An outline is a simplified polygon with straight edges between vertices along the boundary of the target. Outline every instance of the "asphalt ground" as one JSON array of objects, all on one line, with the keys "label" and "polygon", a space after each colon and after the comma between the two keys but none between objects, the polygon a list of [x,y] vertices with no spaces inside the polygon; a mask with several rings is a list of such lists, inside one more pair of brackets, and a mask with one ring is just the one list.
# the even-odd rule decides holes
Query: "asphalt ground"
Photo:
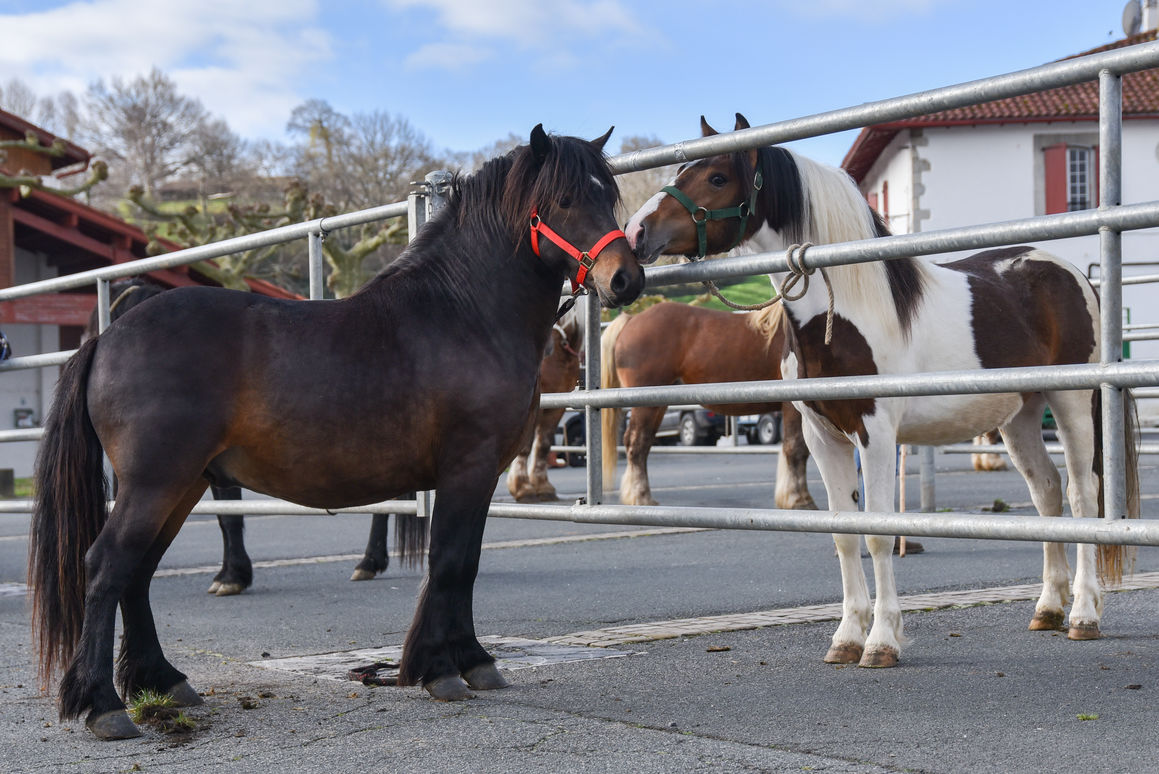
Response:
[{"label": "asphalt ground", "polygon": [[[371,583],[346,582],[366,535],[366,517],[271,517],[247,519],[247,544],[257,564],[255,587],[238,597],[216,598],[203,593],[220,558],[220,539],[212,519],[192,517],[169,552],[153,585],[153,604],[166,653],[205,697],[205,706],[187,711],[197,728],[189,734],[165,734],[148,726],[139,740],[97,742],[78,721],[58,722],[52,698],[36,690],[24,593],[27,518],[13,515],[0,522],[0,771],[361,771],[536,772],[803,771],[856,772],[1159,771],[1159,593],[1153,588],[1107,595],[1101,641],[1069,642],[1062,633],[1026,632],[1033,601],[975,604],[906,613],[906,631],[912,641],[894,670],[865,670],[820,662],[836,623],[801,614],[797,623],[628,642],[607,648],[617,657],[543,665],[507,672],[513,687],[458,704],[434,703],[418,688],[368,687],[324,671],[310,676],[267,668],[285,658],[400,645],[409,621],[423,572],[395,567]],[[544,640],[634,625],[660,634],[666,621],[831,605],[840,601],[840,579],[828,535],[715,531],[687,532],[491,519],[475,596],[479,635]],[[921,538],[926,550],[894,563],[902,597],[1038,583],[1042,550],[1035,543]],[[772,458],[654,455],[651,466],[657,499],[681,505],[767,506],[772,496]],[[1015,473],[967,473],[965,457],[938,456],[938,507],[972,512],[1001,500],[1016,513],[1031,513],[1025,488]],[[1159,471],[1144,457],[1144,518],[1159,518]],[[559,469],[550,475],[565,498],[583,490],[582,469]],[[1141,577],[1159,570],[1159,551],[1140,548],[1136,569]],[[811,470],[811,489],[822,500],[819,477]],[[917,502],[916,478],[907,499]]]}]

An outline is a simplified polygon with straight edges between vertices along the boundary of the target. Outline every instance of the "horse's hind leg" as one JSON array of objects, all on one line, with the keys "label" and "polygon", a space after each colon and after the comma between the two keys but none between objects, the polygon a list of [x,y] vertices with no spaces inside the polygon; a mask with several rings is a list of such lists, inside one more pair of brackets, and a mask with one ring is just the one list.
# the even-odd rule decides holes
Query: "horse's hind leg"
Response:
[{"label": "horse's hind leg", "polygon": [[[244,545],[244,516],[240,514],[227,514],[217,516],[223,539],[223,557],[222,568],[215,576],[207,592],[219,596],[226,596],[239,594],[252,585],[253,576],[252,563]],[[238,501],[242,499],[241,488],[236,486],[225,487],[211,486],[214,500]]]},{"label": "horse's hind leg", "polygon": [[201,705],[202,700],[186,681],[186,677],[166,660],[160,645],[149,600],[149,590],[152,578],[158,564],[184,522],[189,512],[205,491],[206,485],[202,480],[192,488],[171,512],[160,532],[136,569],[121,599],[121,607],[124,629],[117,676],[124,697],[130,699],[142,690],[149,690],[161,694],[169,694],[178,706]]},{"label": "horse's hind leg", "polygon": [[[1060,516],[1062,512],[1061,478],[1043,443],[1041,429],[1042,414],[1045,402],[1040,395],[1026,396],[1023,407],[1000,429],[1011,461],[1027,482],[1034,505],[1040,516]],[[1058,630],[1063,628],[1063,608],[1067,601],[1069,574],[1064,545],[1059,543],[1043,543],[1043,587],[1029,629],[1034,630]]]},{"label": "horse's hind leg", "polygon": [[104,739],[128,738],[140,734],[125,711],[125,706],[115,690],[113,679],[113,640],[117,605],[131,585],[140,589],[142,568],[147,565],[153,547],[175,507],[184,500],[184,492],[161,488],[146,490],[133,486],[122,479],[117,499],[109,519],[89,550],[85,557],[86,576],[85,607],[81,635],[71,662],[61,682],[60,693],[61,717],[75,717],[89,709],[86,724],[95,735]]},{"label": "horse's hind leg", "polygon": [[[1057,424],[1059,437],[1063,444],[1067,473],[1067,497],[1074,517],[1094,518],[1099,516],[1099,481],[1095,469],[1095,435],[1094,422],[1098,421],[1093,412],[1093,393],[1089,391],[1059,391],[1046,394]],[[1102,610],[1102,591],[1098,580],[1096,545],[1087,543],[1081,543],[1076,545],[1076,565],[1073,586],[1074,599],[1069,618],[1068,638],[1076,640],[1098,639],[1101,635],[1099,626]]]},{"label": "horse's hind leg", "polygon": [[621,480],[620,491],[621,504],[632,505],[657,505],[657,501],[652,497],[647,469],[648,456],[666,409],[662,407],[633,407],[624,436],[624,443],[626,451],[626,470]]},{"label": "horse's hind leg", "polygon": [[809,492],[807,482],[807,464],[809,453],[802,431],[802,419],[799,411],[791,403],[785,402],[782,409],[782,445],[778,460],[775,494],[775,504],[777,508],[788,509],[817,509],[817,505]]},{"label": "horse's hind leg", "polygon": [[363,557],[356,566],[350,580],[355,581],[371,580],[378,574],[386,570],[389,564],[388,543],[388,528],[389,514],[376,513],[372,515],[372,522],[367,544]]}]

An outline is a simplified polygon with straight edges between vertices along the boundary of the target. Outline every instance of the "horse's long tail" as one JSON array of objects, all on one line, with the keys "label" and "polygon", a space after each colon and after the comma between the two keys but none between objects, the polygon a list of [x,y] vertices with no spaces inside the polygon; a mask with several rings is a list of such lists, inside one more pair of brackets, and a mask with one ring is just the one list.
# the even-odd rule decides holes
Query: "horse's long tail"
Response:
[{"label": "horse's long tail", "polygon": [[[405,514],[395,514],[395,541],[401,564],[408,567],[414,567],[421,566],[427,553],[429,519],[421,518],[417,515]],[[415,499],[413,494],[404,499]]]},{"label": "horse's long tail", "polygon": [[32,591],[32,622],[42,686],[46,688],[57,668],[71,659],[82,630],[86,578],[85,555],[106,522],[108,489],[103,469],[102,447],[91,422],[87,406],[87,382],[98,338],[87,341],[62,369],[53,404],[47,416],[44,435],[35,465],[35,502],[30,533],[28,581]]},{"label": "horse's long tail", "polygon": [[[601,366],[601,389],[621,387],[615,359],[615,344],[620,333],[632,317],[629,313],[621,313],[602,333],[600,346]],[[617,434],[623,409],[601,409],[602,459],[603,480],[606,488],[614,480],[618,455],[619,439]]]},{"label": "horse's long tail", "polygon": [[[1140,514],[1140,492],[1138,472],[1138,453],[1139,431],[1137,407],[1133,393],[1129,390],[1124,390],[1124,462],[1126,483],[1126,518],[1138,518]],[[1097,555],[1097,570],[1101,579],[1111,585],[1117,585],[1121,582],[1125,569],[1128,574],[1134,571],[1135,548],[1131,546],[1099,544]],[[1103,440],[1101,410],[1101,390],[1095,390],[1093,417],[1095,430],[1095,455],[1094,466],[1099,479],[1099,517],[1106,517],[1104,502],[1104,481],[1102,459]]]}]

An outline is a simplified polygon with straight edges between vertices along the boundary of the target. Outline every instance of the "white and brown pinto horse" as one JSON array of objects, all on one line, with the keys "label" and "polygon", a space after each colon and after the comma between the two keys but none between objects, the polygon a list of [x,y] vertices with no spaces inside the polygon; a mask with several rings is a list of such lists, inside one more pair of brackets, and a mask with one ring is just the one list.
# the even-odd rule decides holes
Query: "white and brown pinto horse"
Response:
[{"label": "white and brown pinto horse", "polygon": [[[907,258],[828,268],[834,301],[831,344],[824,341],[829,297],[818,275],[799,299],[784,302],[790,333],[782,365],[783,379],[923,372],[1098,362],[1100,354],[1098,299],[1085,277],[1070,264],[1031,246],[991,250],[940,265]],[[1102,502],[1098,391],[1078,390],[1033,393],[879,398],[800,402],[806,441],[822,475],[831,510],[848,511],[860,508],[854,448],[860,451],[868,511],[893,511],[897,443],[935,445],[963,441],[998,426],[1014,464],[1026,479],[1039,515],[1060,516],[1064,505],[1060,478],[1040,435],[1044,405],[1052,408],[1063,444],[1068,475],[1067,495],[1075,517],[1099,517]],[[741,241],[751,251],[776,251],[797,243],[836,243],[886,235],[887,230],[843,171],[808,160],[780,147],[710,157],[682,166],[673,184],[647,202],[631,219],[625,232],[638,255],[718,253]],[[894,666],[905,641],[891,560],[892,537],[866,535],[875,573],[876,602],[872,612],[856,534],[836,534],[844,594],[843,616],[825,660],[871,667]],[[1120,546],[1100,547],[1097,565],[1094,545],[1078,545],[1068,636],[1072,639],[1097,639],[1103,598],[1098,575],[1117,579],[1123,570]],[[1062,629],[1070,589],[1064,544],[1044,543],[1044,582],[1030,629]],[[726,210],[747,202],[753,211],[750,218],[692,219],[692,209]],[[1137,514],[1137,484],[1133,442],[1128,443],[1131,514]],[[701,119],[705,136],[716,133]],[[738,113],[737,129],[749,127]]]}]

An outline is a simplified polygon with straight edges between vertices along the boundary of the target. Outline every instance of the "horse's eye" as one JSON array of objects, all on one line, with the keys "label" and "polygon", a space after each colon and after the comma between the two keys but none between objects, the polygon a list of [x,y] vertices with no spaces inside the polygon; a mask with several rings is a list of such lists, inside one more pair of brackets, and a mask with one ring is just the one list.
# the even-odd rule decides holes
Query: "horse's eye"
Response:
[{"label": "horse's eye", "polygon": [[559,201],[559,207],[565,209],[569,208],[572,203],[572,199],[568,196],[563,196]]},{"label": "horse's eye", "polygon": [[714,173],[709,179],[710,184],[716,187],[723,187],[728,181],[727,177],[719,173]]}]

